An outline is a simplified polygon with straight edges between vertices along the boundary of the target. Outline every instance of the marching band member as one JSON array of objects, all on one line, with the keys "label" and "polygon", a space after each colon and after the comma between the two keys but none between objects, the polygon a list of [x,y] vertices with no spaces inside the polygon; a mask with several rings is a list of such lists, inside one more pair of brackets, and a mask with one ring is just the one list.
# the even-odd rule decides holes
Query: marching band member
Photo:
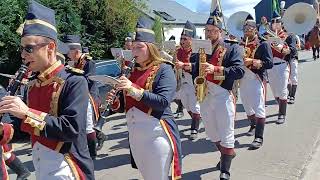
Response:
[{"label": "marching band member", "polygon": [[96,158],[97,152],[96,148],[97,138],[101,136],[99,133],[103,133],[103,132],[93,130],[95,122],[99,120],[99,90],[97,86],[97,83],[89,79],[88,77],[95,74],[95,68],[96,70],[95,64],[91,57],[86,53],[82,53],[82,47],[80,43],[80,37],[77,35],[67,35],[64,37],[64,41],[69,47],[68,57],[75,62],[74,68],[81,70],[79,72],[83,73],[86,78],[88,82],[89,90],[90,94],[89,95],[89,102],[87,110],[87,129],[86,127],[88,144],[90,155],[94,160]]},{"label": "marching band member", "polygon": [[[181,179],[181,148],[179,132],[170,109],[170,104],[174,96],[176,88],[176,82],[174,76],[173,67],[164,60],[160,58],[160,54],[157,47],[154,45],[155,41],[155,37],[149,18],[141,17],[137,23],[136,36],[133,46],[133,54],[136,60],[137,66],[133,71],[129,79],[123,76],[120,79],[120,84],[117,85],[117,89],[125,91],[125,104],[119,103],[119,99],[115,100],[113,106],[115,109],[121,107],[118,105],[125,105],[127,123],[129,134],[129,142],[132,156],[137,167],[145,180],[167,180],[171,163],[172,175],[172,179]],[[116,91],[111,91],[108,95],[107,100],[111,100]]]},{"label": "marching band member", "polygon": [[57,57],[57,60],[60,60],[62,64],[65,64],[66,62],[66,56],[69,50],[69,49],[68,45],[67,45],[61,41],[59,40],[58,41]]},{"label": "marching band member", "polygon": [[[288,86],[288,99],[287,97],[288,104],[294,104],[295,102],[295,96],[298,84],[298,53],[296,53],[296,54],[292,56],[292,58],[289,63],[290,69],[289,81]],[[300,40],[297,38],[300,38],[296,35],[292,37],[295,38],[297,43],[297,49],[300,49]]]},{"label": "marching band member", "polygon": [[[55,12],[52,10],[34,1],[30,1],[29,7],[21,40],[21,45],[22,49],[21,56],[28,65],[30,70],[38,73],[35,79],[28,84],[27,106],[19,97],[11,96],[4,97],[0,103],[0,113],[9,113],[21,122],[21,130],[27,132],[31,135],[33,162],[35,169],[36,179],[82,179],[94,179],[94,171],[92,159],[90,158],[87,146],[85,128],[86,130],[86,114],[88,99],[88,86],[84,77],[77,75],[64,67],[56,58],[57,42],[57,31],[55,27]],[[7,134],[4,130],[3,136]]]},{"label": "marching band member", "polygon": [[24,180],[31,175],[30,171],[28,169],[13,152],[13,146],[10,142],[9,144],[6,144],[2,145],[3,155],[3,160],[4,160],[6,165],[14,172],[17,174],[17,180]]},{"label": "marching band member", "polygon": [[[257,34],[257,28],[256,23],[251,15],[248,16],[244,25],[244,37],[241,43],[245,50],[245,54],[244,63],[246,67],[244,77],[240,81],[241,98],[244,108],[249,119],[251,123],[250,129],[248,133],[250,136],[255,135],[254,141],[251,145],[250,149],[256,149],[261,147],[263,142],[263,135],[266,115],[265,110],[265,97],[264,90],[265,88],[263,83],[264,79],[263,75],[266,69],[271,69],[273,66],[272,57],[272,52],[271,47],[267,41],[261,42],[260,41]],[[256,129],[254,133],[254,128]]]},{"label": "marching band member", "polygon": [[5,162],[6,158],[4,152],[5,154],[3,147],[5,145],[10,141],[13,136],[14,131],[12,125],[7,123],[4,123],[0,122],[0,146],[1,144],[0,153],[1,160],[0,167],[0,179],[7,180],[5,179],[9,179],[9,176],[6,168],[6,164]]},{"label": "marching band member", "polygon": [[192,51],[191,47],[192,39],[196,37],[196,29],[194,25],[189,21],[187,21],[181,35],[180,43],[181,47],[177,51],[177,58],[176,67],[183,70],[182,81],[182,86],[179,92],[178,92],[183,105],[187,110],[192,119],[191,127],[190,140],[193,140],[197,138],[200,123],[201,119],[200,112],[200,106],[197,102],[193,80],[191,72],[191,63],[190,58],[192,55]]},{"label": "marching band member", "polygon": [[132,50],[132,46],[133,48],[132,44],[133,46],[132,42],[133,44],[132,39],[131,37],[126,37],[125,40],[124,50]]},{"label": "marching band member", "polygon": [[292,35],[288,36],[282,29],[282,24],[280,15],[275,11],[273,15],[272,24],[272,29],[281,40],[281,44],[275,43],[271,43],[272,50],[273,54],[273,64],[274,64],[273,68],[268,70],[268,74],[269,82],[271,89],[275,98],[278,102],[279,106],[279,112],[278,117],[277,124],[284,124],[285,120],[287,105],[287,100],[288,92],[287,88],[289,76],[289,71],[288,62],[291,58],[290,57],[294,54],[296,54],[296,44],[295,40]]},{"label": "marching band member", "polygon": [[[235,100],[231,92],[235,80],[242,78],[244,74],[243,63],[243,52],[239,45],[232,41],[223,41],[222,36],[222,24],[219,20],[217,9],[211,13],[206,25],[205,31],[207,39],[211,40],[213,47],[212,55],[208,56],[206,63],[201,64],[201,67],[207,75],[206,76],[208,93],[204,100],[200,105],[201,113],[206,132],[209,138],[215,143],[221,154],[220,163],[217,165],[221,172],[220,177],[221,180],[226,180],[230,179],[230,169],[232,160],[235,156],[234,145],[235,141],[234,136],[234,123],[236,110],[235,104]],[[194,75],[198,77],[199,71],[199,56],[195,56],[192,58],[196,58],[196,62],[192,68]]]}]

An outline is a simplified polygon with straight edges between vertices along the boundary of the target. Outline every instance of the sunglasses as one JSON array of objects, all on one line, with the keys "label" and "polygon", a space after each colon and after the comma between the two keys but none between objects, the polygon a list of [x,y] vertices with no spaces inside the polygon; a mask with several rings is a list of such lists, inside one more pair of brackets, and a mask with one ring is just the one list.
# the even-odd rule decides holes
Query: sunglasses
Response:
[{"label": "sunglasses", "polygon": [[20,46],[20,52],[23,53],[21,52],[25,51],[30,54],[32,53],[37,49],[39,49],[49,44],[47,41],[46,43],[42,43],[34,45],[32,45]]}]

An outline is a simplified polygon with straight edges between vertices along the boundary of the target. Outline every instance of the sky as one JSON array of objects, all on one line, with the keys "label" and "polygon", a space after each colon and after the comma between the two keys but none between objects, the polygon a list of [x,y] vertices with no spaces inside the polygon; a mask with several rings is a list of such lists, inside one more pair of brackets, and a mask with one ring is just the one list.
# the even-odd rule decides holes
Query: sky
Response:
[{"label": "sky", "polygon": [[[254,17],[254,6],[260,2],[260,0],[221,0],[222,4],[222,10],[225,16],[229,17],[232,14],[239,11],[246,11],[253,15]],[[212,0],[175,0],[179,3],[183,5],[196,12],[207,13],[209,14],[210,9]]]}]

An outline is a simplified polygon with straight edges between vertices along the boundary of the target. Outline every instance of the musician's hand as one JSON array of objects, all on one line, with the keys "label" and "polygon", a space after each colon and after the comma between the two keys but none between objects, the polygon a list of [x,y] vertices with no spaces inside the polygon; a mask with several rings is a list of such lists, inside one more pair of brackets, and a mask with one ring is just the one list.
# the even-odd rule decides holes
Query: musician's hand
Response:
[{"label": "musician's hand", "polygon": [[288,48],[283,48],[282,50],[282,54],[286,55],[290,54],[290,49]]},{"label": "musician's hand", "polygon": [[262,61],[258,59],[254,59],[253,62],[253,64],[252,64],[255,70],[256,69],[260,69],[262,66]]},{"label": "musician's hand", "polygon": [[201,63],[201,65],[204,70],[206,74],[213,74],[214,72],[214,68],[215,66],[211,64],[206,62],[207,63]]},{"label": "musician's hand", "polygon": [[119,78],[120,82],[120,83],[116,85],[117,89],[122,90],[128,90],[130,87],[131,89],[132,83],[129,79],[124,76],[122,76]]},{"label": "musician's hand", "polygon": [[186,71],[191,71],[192,67],[191,63],[184,63],[184,65],[183,69]]},{"label": "musician's hand", "polygon": [[177,61],[175,64],[176,68],[181,69],[184,67],[184,63],[180,61]]},{"label": "musician's hand", "polygon": [[4,123],[0,122],[0,135],[4,134],[3,133],[3,124]]},{"label": "musician's hand", "polygon": [[0,102],[0,113],[8,113],[20,119],[25,119],[26,117],[27,112],[29,108],[28,107],[19,97],[13,96],[6,96],[2,98]]},{"label": "musician's hand", "polygon": [[253,59],[251,58],[244,58],[244,63],[246,67],[247,67],[253,64]]},{"label": "musician's hand", "polygon": [[113,98],[116,94],[116,90],[114,89],[113,89],[107,93],[106,98],[106,102],[109,103],[113,103],[111,102]]}]

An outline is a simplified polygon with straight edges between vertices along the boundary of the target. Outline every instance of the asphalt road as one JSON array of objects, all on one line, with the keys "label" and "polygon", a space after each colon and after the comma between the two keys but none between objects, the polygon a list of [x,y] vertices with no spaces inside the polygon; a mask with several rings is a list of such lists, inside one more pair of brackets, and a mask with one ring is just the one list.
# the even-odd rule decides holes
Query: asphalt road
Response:
[{"label": "asphalt road", "polygon": [[[265,130],[264,144],[262,148],[254,151],[248,150],[248,147],[254,138],[245,136],[248,129],[249,124],[240,101],[237,102],[237,112],[235,138],[236,136],[236,149],[237,155],[233,162],[231,172],[232,179],[237,180],[278,180],[282,179],[291,180],[301,179],[312,180],[320,179],[319,169],[320,153],[318,149],[320,124],[320,113],[319,109],[320,105],[320,83],[319,78],[320,60],[316,61],[311,60],[311,52],[300,52],[299,57],[299,84],[296,97],[296,104],[288,106],[286,123],[282,125],[276,125],[275,121],[277,118],[277,107],[271,93],[270,88],[268,88],[267,115],[267,122]],[[108,134],[109,138],[103,149],[99,152],[99,156],[95,162],[95,169],[96,179],[101,180],[109,179],[114,180],[127,180],[142,179],[137,170],[131,168],[130,163],[127,136],[126,122],[123,114],[116,114],[111,117],[104,130]],[[177,120],[181,134],[183,153],[183,179],[188,180],[199,180],[197,179],[209,180],[218,179],[219,173],[215,166],[219,159],[219,154],[214,146],[205,135],[204,128],[202,128],[198,140],[193,142],[188,141],[189,129],[191,121],[189,115]],[[28,166],[30,170],[34,171],[30,154],[30,144],[20,143],[15,145],[16,154]],[[10,178],[15,179],[16,176],[10,170]],[[175,111],[175,104],[171,108]],[[30,179],[35,179],[33,174]]]}]

